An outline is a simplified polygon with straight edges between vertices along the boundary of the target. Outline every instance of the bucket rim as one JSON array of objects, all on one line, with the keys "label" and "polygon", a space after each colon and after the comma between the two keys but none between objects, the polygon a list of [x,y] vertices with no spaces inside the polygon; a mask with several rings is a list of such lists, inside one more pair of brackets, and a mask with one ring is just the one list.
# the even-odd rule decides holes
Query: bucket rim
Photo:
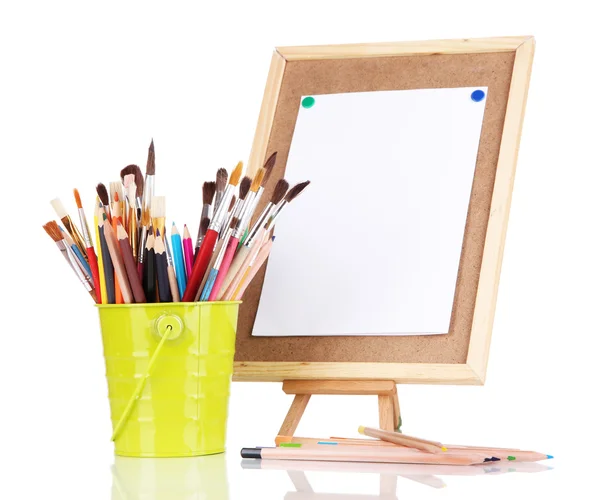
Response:
[{"label": "bucket rim", "polygon": [[242,301],[211,301],[213,302],[204,301],[202,302],[175,302],[153,303],[142,303],[120,304],[94,304],[95,307],[99,309],[126,308],[137,308],[154,307],[159,308],[183,306],[197,306],[204,307],[218,305],[237,305],[242,303]]}]

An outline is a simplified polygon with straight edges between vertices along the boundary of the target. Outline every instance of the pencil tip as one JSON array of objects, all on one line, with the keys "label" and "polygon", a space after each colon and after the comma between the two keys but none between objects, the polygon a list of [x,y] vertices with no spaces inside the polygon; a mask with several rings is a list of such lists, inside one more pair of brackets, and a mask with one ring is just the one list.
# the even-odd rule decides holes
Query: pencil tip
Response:
[{"label": "pencil tip", "polygon": [[516,460],[516,457],[512,456],[509,456],[506,458],[510,461],[512,461]]},{"label": "pencil tip", "polygon": [[448,451],[447,447],[444,446],[441,448],[443,452],[444,452]]},{"label": "pencil tip", "polygon": [[555,456],[549,455],[547,455],[547,459],[553,459],[554,457]]},{"label": "pencil tip", "polygon": [[156,231],[156,235],[157,237],[160,236],[160,231],[158,228]]}]

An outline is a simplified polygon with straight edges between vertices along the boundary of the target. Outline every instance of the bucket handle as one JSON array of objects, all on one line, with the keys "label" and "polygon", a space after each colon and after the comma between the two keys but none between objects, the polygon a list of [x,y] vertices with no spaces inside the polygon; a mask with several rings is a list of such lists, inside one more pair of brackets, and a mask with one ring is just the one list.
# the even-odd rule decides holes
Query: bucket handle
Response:
[{"label": "bucket handle", "polygon": [[139,400],[142,392],[145,386],[146,381],[150,376],[156,361],[167,339],[168,339],[172,336],[173,326],[172,324],[167,324],[165,333],[162,337],[150,359],[145,373],[140,379],[135,389],[128,402],[126,407],[114,429],[111,440],[115,441],[127,422],[135,406]]}]

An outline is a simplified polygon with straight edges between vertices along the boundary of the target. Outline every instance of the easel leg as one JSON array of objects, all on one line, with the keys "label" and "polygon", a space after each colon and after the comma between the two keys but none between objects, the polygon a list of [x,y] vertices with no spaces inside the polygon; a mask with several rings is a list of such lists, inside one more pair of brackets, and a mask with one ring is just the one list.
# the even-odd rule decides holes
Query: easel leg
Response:
[{"label": "easel leg", "polygon": [[379,417],[379,427],[384,430],[391,431],[395,431],[395,425],[394,404],[391,396],[378,395]]},{"label": "easel leg", "polygon": [[398,396],[396,387],[392,396],[392,399],[394,407],[394,423],[395,429],[399,432],[401,432],[402,419],[401,416]]},{"label": "easel leg", "polygon": [[297,394],[294,399],[283,423],[279,431],[279,436],[293,436],[310,399],[310,394]]}]

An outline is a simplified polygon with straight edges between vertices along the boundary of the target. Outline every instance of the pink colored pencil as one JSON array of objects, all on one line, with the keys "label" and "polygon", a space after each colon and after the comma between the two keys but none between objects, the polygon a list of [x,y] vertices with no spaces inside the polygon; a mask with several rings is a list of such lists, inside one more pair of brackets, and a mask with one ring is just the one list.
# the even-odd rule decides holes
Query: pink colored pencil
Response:
[{"label": "pink colored pencil", "polygon": [[188,281],[191,275],[194,261],[194,252],[192,240],[188,229],[186,224],[184,226],[183,239],[183,244],[185,265],[187,277]]}]

